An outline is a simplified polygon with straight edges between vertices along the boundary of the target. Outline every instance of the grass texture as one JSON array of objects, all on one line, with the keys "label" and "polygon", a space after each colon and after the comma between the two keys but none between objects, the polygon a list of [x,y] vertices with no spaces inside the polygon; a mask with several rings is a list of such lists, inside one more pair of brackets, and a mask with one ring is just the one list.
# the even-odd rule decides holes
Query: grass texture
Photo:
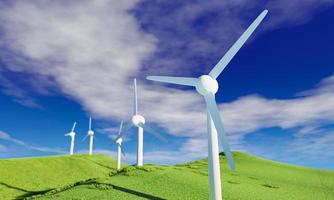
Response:
[{"label": "grass texture", "polygon": [[[114,160],[106,156],[96,156],[90,157],[86,155],[81,155],[70,159],[76,159],[81,162],[87,162],[83,165],[78,162],[72,162],[72,167],[66,166],[66,169],[70,168],[74,168],[71,174],[75,174],[71,180],[67,172],[60,170],[61,166],[69,165],[68,157],[52,157],[43,159],[58,160],[62,158],[67,160],[63,162],[59,163],[57,173],[51,172],[54,169],[50,165],[42,167],[47,163],[40,163],[40,173],[34,170],[26,171],[26,173],[20,172],[20,176],[26,177],[26,185],[19,179],[12,180],[11,185],[28,190],[49,190],[36,195],[32,194],[24,196],[28,199],[41,199],[74,200],[97,199],[101,200],[108,199],[184,199],[182,200],[191,199],[193,200],[208,199],[209,196],[208,191],[207,160],[200,160],[188,163],[171,166],[153,165],[148,164],[143,167],[126,166],[122,171],[118,172],[113,169],[104,166],[114,166]],[[296,199],[311,200],[330,200],[334,199],[334,172],[329,170],[320,170],[285,164],[271,161],[252,156],[244,153],[233,152],[237,168],[235,172],[230,171],[224,154],[220,155],[221,166],[222,188],[223,199],[232,200],[262,200],[272,199],[279,200],[292,200]],[[5,188],[6,195],[15,193],[15,189]],[[9,173],[16,174],[18,169],[17,166],[13,166]],[[87,165],[91,166],[84,172],[81,168]],[[38,182],[53,179],[53,183]],[[4,161],[0,161],[0,169],[2,169]],[[29,182],[29,177],[36,177],[31,182]],[[71,181],[76,179],[81,181]],[[0,176],[0,180],[4,179]]]}]

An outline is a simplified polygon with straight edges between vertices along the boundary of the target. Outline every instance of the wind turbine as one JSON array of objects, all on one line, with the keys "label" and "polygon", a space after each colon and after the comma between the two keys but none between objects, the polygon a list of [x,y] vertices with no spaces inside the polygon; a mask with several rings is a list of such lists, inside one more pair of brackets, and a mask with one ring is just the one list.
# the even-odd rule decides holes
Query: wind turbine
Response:
[{"label": "wind turbine", "polygon": [[209,179],[210,191],[210,199],[220,200],[222,199],[221,190],[220,167],[219,160],[219,152],[217,136],[217,130],[220,136],[223,148],[231,169],[235,171],[235,167],[231,151],[224,132],[223,126],[215,98],[215,94],[218,90],[218,85],[217,78],[235,55],[254,31],[264,18],[269,11],[264,10],[254,21],[213,68],[208,75],[203,75],[198,78],[179,77],[157,76],[148,76],[147,79],[150,80],[168,83],[195,87],[198,93],[203,96],[206,103],[207,111],[208,146]]},{"label": "wind turbine", "polygon": [[121,121],[121,122],[118,133],[117,137],[114,140],[114,141],[117,145],[118,152],[117,153],[117,170],[119,171],[121,168],[121,159],[122,153],[125,157],[125,155],[122,148],[123,137],[122,130],[123,125],[123,121]]},{"label": "wind turbine", "polygon": [[82,142],[83,141],[88,137],[90,138],[89,143],[89,155],[92,155],[93,151],[93,145],[94,135],[94,131],[92,129],[92,120],[90,116],[89,121],[89,129],[87,135],[83,138]]},{"label": "wind turbine", "polygon": [[74,151],[74,145],[75,137],[75,133],[74,131],[76,126],[76,122],[75,121],[72,127],[71,132],[70,132],[64,135],[66,136],[70,136],[71,138],[70,155],[73,155]]},{"label": "wind turbine", "polygon": [[165,142],[167,140],[163,138],[163,137],[156,133],[154,129],[153,129],[145,123],[145,118],[141,115],[138,114],[137,96],[137,92],[136,79],[134,79],[133,96],[133,114],[131,122],[125,126],[123,130],[127,130],[133,127],[137,127],[138,129],[138,136],[137,155],[137,161],[136,165],[139,166],[143,166],[143,132],[145,128],[145,132],[146,131],[160,140]]}]

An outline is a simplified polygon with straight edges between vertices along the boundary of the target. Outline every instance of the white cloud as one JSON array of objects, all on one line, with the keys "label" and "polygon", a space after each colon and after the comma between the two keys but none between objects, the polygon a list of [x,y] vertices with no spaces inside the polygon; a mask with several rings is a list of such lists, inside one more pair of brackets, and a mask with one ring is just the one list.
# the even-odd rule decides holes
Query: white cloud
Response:
[{"label": "white cloud", "polygon": [[[144,152],[144,163],[169,164],[182,163],[186,161],[191,161],[195,159],[199,159],[205,157],[203,154],[199,155],[195,153],[189,152],[182,152],[175,150],[176,151],[171,150],[173,151],[152,151]],[[135,153],[131,153],[125,152],[125,156],[122,155],[122,162],[126,163],[131,165],[136,163],[136,155]],[[96,149],[95,151],[94,149],[94,154],[102,154],[109,155],[117,159],[117,152],[115,151],[104,149]],[[86,155],[87,151],[85,150],[80,150],[75,153],[80,153],[78,154],[85,153]]]},{"label": "white cloud", "polygon": [[[100,128],[96,130],[97,132],[107,135],[107,137],[111,139],[113,141],[117,138],[119,129],[119,127],[108,127],[106,128]],[[129,132],[125,133],[123,131],[122,136],[123,143],[124,142],[126,142],[131,140],[131,138],[129,134],[127,133]]]},{"label": "white cloud", "polygon": [[[62,154],[66,152],[62,150],[61,149],[45,147],[42,147],[31,145],[23,141],[12,137],[7,133],[0,130],[0,140],[3,140],[8,141],[13,143],[35,151],[43,152],[56,153]],[[1,150],[1,144],[0,146],[0,152]]]},{"label": "white cloud", "polygon": [[326,133],[319,134],[303,137],[299,137],[294,140],[291,144],[291,151],[299,154],[311,156],[311,158],[316,159],[320,159],[333,158],[334,160],[334,132],[324,132]]},{"label": "white cloud", "polygon": [[[230,132],[251,132],[260,128],[277,127],[284,128],[282,129],[307,126],[315,126],[322,123],[334,123],[334,82],[325,82],[329,84],[321,84],[321,87],[313,90],[312,94],[285,100],[272,99],[268,99],[255,95],[250,95],[239,99],[233,102],[221,105],[221,107],[225,121],[226,129]],[[331,80],[334,76],[327,78]]]},{"label": "white cloud", "polygon": [[281,0],[279,1],[269,1],[267,5],[266,5],[269,10],[273,12],[274,16],[271,24],[267,25],[272,27],[270,28],[275,28],[275,26],[299,25],[304,23],[312,19],[318,12],[326,9],[334,5],[334,0],[306,0],[308,1],[300,0]]},{"label": "white cloud", "polygon": [[8,134],[6,132],[0,131],[0,139],[3,140],[9,141],[14,143],[16,144],[23,145],[24,147],[25,143],[23,141],[13,138]]}]

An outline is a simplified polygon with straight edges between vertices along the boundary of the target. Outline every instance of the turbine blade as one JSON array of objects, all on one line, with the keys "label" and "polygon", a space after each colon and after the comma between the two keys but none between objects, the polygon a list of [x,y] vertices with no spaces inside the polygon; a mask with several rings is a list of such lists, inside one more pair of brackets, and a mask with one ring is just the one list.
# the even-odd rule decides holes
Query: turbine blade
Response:
[{"label": "turbine blade", "polygon": [[167,83],[182,85],[188,86],[192,86],[196,87],[198,80],[197,78],[179,77],[160,76],[159,76],[147,76],[146,79],[154,81],[162,82]]},{"label": "turbine blade", "polygon": [[68,133],[63,136],[70,136],[71,133]]},{"label": "turbine blade", "polygon": [[213,121],[218,134],[220,135],[222,145],[227,159],[232,170],[235,170],[235,167],[233,158],[228,141],[224,132],[224,130],[223,126],[219,112],[215,99],[214,94],[204,95],[204,97],[207,105],[207,109]]},{"label": "turbine blade", "polygon": [[92,120],[90,116],[89,121],[89,130],[91,130]]},{"label": "turbine blade", "polygon": [[73,124],[71,132],[74,132],[74,130],[76,126],[76,122],[73,123],[75,124]]},{"label": "turbine blade", "polygon": [[232,59],[254,31],[264,18],[268,12],[268,10],[264,10],[253,22],[247,29],[233,45],[221,59],[210,72],[209,74],[212,78],[217,79],[217,78]]},{"label": "turbine blade", "polygon": [[81,143],[82,142],[87,139],[88,135],[88,134],[82,139]]},{"label": "turbine blade", "polygon": [[133,95],[133,115],[137,115],[138,111],[137,96],[137,90],[136,79],[134,79]]},{"label": "turbine blade", "polygon": [[126,123],[126,124],[122,126],[122,131],[123,133],[129,130],[133,127],[133,124],[131,123]]},{"label": "turbine blade", "polygon": [[144,130],[145,131],[152,135],[158,139],[163,142],[167,142],[167,141],[164,137],[151,127],[146,124],[140,124],[140,128],[141,126]]},{"label": "turbine blade", "polygon": [[117,140],[122,137],[122,133],[121,135],[123,124],[123,119],[120,124],[119,130],[117,136],[114,138],[112,143],[114,143],[112,144],[116,143]]},{"label": "turbine blade", "polygon": [[118,132],[118,136],[120,136],[122,131],[123,123],[123,119],[120,124],[119,131]]}]

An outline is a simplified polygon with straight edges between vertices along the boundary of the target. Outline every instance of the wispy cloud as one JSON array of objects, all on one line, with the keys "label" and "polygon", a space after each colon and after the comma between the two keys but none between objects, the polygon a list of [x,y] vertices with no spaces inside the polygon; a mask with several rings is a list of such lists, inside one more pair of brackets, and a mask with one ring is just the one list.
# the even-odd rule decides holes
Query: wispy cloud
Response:
[{"label": "wispy cloud", "polygon": [[[144,153],[144,163],[168,164],[171,164],[182,163],[186,161],[191,161],[195,159],[204,158],[201,155],[197,155],[194,153],[185,152],[181,152],[177,150],[173,150],[171,151],[148,151]],[[135,164],[136,162],[136,154],[134,153],[127,153],[126,151],[125,156],[122,156],[122,162],[129,164]],[[115,158],[117,158],[117,152],[112,150],[102,149],[97,149],[93,152],[97,154],[102,154],[109,155]],[[76,153],[86,153],[88,152],[84,150],[80,150]]]},{"label": "wispy cloud", "polygon": [[16,144],[23,145],[24,147],[25,143],[23,141],[13,138],[8,134],[2,131],[0,131],[0,139],[3,140],[9,141],[14,143]]},{"label": "wispy cloud", "polygon": [[0,130],[0,140],[3,140],[8,141],[13,143],[35,151],[44,152],[53,153],[57,153],[61,154],[65,153],[65,151],[58,149],[54,148],[44,147],[34,146],[27,143],[23,141],[12,137],[7,133]]},{"label": "wispy cloud", "polygon": [[297,137],[290,145],[292,153],[296,153],[312,157],[312,159],[325,159],[330,158],[334,159],[334,132],[329,131],[329,132],[325,131],[327,132],[320,133],[313,135],[308,135],[304,137]]},{"label": "wispy cloud", "polygon": [[31,97],[29,93],[28,93],[14,82],[5,77],[3,72],[0,71],[0,88],[1,88],[3,93],[6,95],[13,97],[14,101],[24,106],[31,107],[39,107],[39,105],[35,102],[34,98]]},{"label": "wispy cloud", "polygon": [[[119,127],[107,127],[103,128],[100,128],[96,130],[98,132],[102,134],[108,135],[106,136],[112,140],[116,139],[116,138],[118,135]],[[123,142],[126,142],[131,140],[131,136],[128,131],[127,133],[122,132],[122,138]]]},{"label": "wispy cloud", "polygon": [[246,44],[250,44],[256,37],[262,33],[275,29],[299,25],[307,22],[313,18],[317,13],[334,5],[333,0],[306,0],[254,1],[245,0],[231,1],[209,0],[207,1],[141,1],[136,12],[136,16],[147,32],[156,36],[159,41],[157,53],[149,62],[144,69],[149,73],[154,74],[168,74],[184,76],[192,75],[199,75],[210,70],[227,50],[262,10],[269,9],[268,15]]},{"label": "wispy cloud", "polygon": [[4,145],[0,145],[0,152],[5,152],[7,149]]}]

